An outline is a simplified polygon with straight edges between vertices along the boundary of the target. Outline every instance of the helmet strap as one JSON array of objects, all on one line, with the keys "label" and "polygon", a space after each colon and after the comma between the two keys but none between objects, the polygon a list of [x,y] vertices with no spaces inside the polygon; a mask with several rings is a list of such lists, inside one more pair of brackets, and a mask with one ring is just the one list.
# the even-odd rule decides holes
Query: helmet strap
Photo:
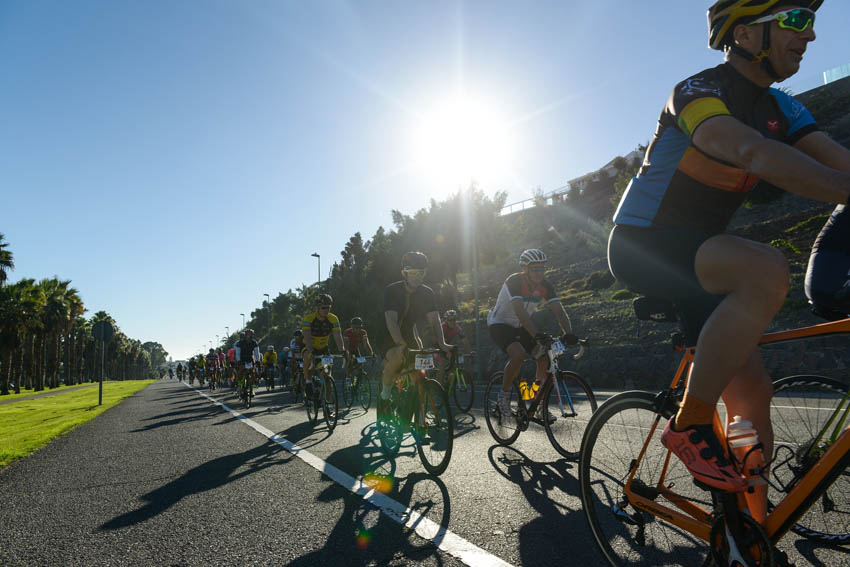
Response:
[{"label": "helmet strap", "polygon": [[750,62],[760,63],[765,72],[775,81],[779,81],[782,79],[769,60],[769,56],[771,51],[770,40],[770,22],[763,23],[763,34],[762,49],[758,55],[754,55],[733,42],[729,48],[732,53]]}]

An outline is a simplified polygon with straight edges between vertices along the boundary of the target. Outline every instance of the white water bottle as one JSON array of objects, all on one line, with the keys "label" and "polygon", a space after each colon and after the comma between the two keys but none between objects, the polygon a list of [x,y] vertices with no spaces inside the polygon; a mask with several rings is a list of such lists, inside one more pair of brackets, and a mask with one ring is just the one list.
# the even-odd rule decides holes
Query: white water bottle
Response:
[{"label": "white water bottle", "polygon": [[727,424],[726,434],[727,442],[732,452],[732,456],[740,466],[740,470],[748,481],[749,488],[745,496],[749,510],[753,518],[760,523],[764,523],[766,515],[766,481],[762,476],[765,463],[762,449],[757,446],[759,442],[758,435],[751,422],[743,419],[739,416],[734,416],[733,421]]}]

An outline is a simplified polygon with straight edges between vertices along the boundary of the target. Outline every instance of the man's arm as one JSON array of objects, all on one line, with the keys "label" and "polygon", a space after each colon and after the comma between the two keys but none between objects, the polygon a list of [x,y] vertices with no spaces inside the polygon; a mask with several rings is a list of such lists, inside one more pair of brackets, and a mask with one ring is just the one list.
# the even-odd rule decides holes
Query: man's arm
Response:
[{"label": "man's arm", "polygon": [[332,333],[337,347],[340,352],[343,353],[347,352],[347,345],[344,341],[340,330],[337,328],[333,329]]},{"label": "man's arm", "polygon": [[433,311],[426,314],[426,317],[432,330],[433,335],[437,338],[439,348],[448,353],[451,353],[452,347],[445,342],[445,338],[439,313],[438,311]]},{"label": "man's arm", "polygon": [[365,335],[362,340],[368,349],[369,353],[370,356],[374,355],[374,351],[369,340],[368,335]]},{"label": "man's arm", "polygon": [[555,316],[561,329],[562,333],[569,334],[573,334],[571,323],[567,314],[560,301],[556,299],[549,302],[548,306],[550,310]]},{"label": "man's arm", "polygon": [[824,149],[822,141],[805,141],[813,135],[806,136],[798,142],[796,147],[765,138],[759,132],[730,116],[717,116],[707,120],[698,127],[692,138],[693,144],[701,151],[715,158],[728,162],[785,190],[821,201],[838,204],[846,204],[850,195],[850,174],[833,168],[820,162],[801,150],[805,146],[811,151],[818,151],[832,157],[832,152]]},{"label": "man's arm", "polygon": [[823,132],[814,132],[807,135],[797,142],[794,147],[821,163],[827,166],[840,171],[850,172],[850,150],[836,142]]},{"label": "man's arm", "polygon": [[399,325],[398,316],[398,311],[385,311],[385,319],[388,331],[392,340],[396,345],[405,344]]},{"label": "man's arm", "polygon": [[311,329],[302,329],[304,342],[304,350],[312,351],[313,350]]}]

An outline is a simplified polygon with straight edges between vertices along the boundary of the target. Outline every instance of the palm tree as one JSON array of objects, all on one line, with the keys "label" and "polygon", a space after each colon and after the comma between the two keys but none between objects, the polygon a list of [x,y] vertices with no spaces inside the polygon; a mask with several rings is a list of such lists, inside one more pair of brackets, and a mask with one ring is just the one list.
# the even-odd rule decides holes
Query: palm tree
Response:
[{"label": "palm tree", "polygon": [[0,232],[0,287],[3,287],[8,277],[8,272],[14,270],[14,263],[12,251],[7,250],[8,244],[5,240],[4,234]]}]

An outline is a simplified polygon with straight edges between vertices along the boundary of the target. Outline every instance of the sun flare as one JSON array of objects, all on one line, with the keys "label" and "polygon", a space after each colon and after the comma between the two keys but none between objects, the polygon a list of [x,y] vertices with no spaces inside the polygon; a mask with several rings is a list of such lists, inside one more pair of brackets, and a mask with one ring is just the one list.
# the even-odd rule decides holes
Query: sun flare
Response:
[{"label": "sun flare", "polygon": [[470,99],[457,99],[440,104],[421,118],[415,136],[414,158],[428,182],[439,186],[450,192],[467,185],[473,180],[482,183],[496,182],[510,170],[512,151],[505,121],[492,106],[483,101]]}]

